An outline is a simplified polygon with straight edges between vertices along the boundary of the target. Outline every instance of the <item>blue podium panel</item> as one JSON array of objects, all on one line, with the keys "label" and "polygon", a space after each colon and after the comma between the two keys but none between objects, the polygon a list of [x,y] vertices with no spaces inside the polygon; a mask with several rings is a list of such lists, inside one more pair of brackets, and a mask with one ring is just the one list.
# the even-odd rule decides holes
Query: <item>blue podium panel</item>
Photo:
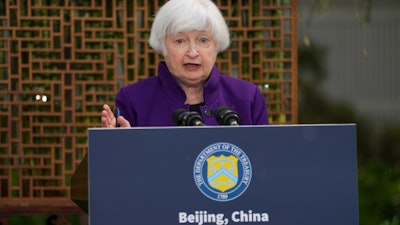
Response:
[{"label": "blue podium panel", "polygon": [[91,225],[130,224],[134,225],[213,224],[219,225],[226,224],[317,225],[358,224],[357,158],[356,147],[356,125],[303,125],[269,126],[207,127],[128,128],[110,129],[95,128],[89,130],[89,150],[88,154],[89,184],[89,220]]}]

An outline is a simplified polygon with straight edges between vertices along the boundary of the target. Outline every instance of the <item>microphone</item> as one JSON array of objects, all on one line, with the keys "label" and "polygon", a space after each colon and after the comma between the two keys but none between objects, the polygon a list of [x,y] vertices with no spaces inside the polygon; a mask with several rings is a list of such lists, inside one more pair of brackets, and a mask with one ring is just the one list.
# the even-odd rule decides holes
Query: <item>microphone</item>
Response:
[{"label": "microphone", "polygon": [[173,120],[177,126],[205,126],[203,119],[199,113],[194,111],[188,111],[184,109],[178,109],[174,112],[173,116]]},{"label": "microphone", "polygon": [[216,109],[215,114],[215,118],[220,125],[231,125],[236,126],[240,124],[241,120],[238,114],[234,111],[230,109],[226,106],[220,106]]}]

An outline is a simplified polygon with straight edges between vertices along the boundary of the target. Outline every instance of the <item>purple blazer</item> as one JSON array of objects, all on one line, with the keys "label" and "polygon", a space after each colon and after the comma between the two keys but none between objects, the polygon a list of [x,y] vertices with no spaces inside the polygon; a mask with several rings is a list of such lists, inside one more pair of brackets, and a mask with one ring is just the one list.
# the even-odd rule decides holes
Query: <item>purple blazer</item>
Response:
[{"label": "purple blazer", "polygon": [[[116,105],[120,110],[120,114],[129,121],[131,126],[137,126],[141,127],[148,126],[176,126],[172,118],[173,114],[176,109],[182,108],[188,110],[190,106],[184,103],[186,99],[185,93],[169,70],[164,62],[160,62],[158,69],[158,76],[154,76],[144,80],[134,83],[122,88],[116,96]],[[209,79],[205,85],[204,90],[204,105],[200,106],[201,116],[203,117],[205,125],[218,125],[213,113],[218,106],[226,106],[237,112],[241,119],[241,125],[264,125],[268,124],[268,119],[265,100],[263,95],[256,85],[249,82],[221,74],[215,65],[211,72]]]}]

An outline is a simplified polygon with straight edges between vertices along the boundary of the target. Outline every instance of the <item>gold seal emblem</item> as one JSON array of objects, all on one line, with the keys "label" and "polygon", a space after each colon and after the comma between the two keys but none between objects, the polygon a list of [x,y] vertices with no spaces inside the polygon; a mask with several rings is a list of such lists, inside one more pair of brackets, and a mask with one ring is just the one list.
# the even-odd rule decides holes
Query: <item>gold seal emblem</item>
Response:
[{"label": "gold seal emblem", "polygon": [[213,155],[207,159],[208,168],[207,171],[207,177],[209,185],[214,188],[222,192],[224,192],[236,186],[238,181],[238,158],[233,155],[227,156],[223,155],[217,156],[219,157]]}]

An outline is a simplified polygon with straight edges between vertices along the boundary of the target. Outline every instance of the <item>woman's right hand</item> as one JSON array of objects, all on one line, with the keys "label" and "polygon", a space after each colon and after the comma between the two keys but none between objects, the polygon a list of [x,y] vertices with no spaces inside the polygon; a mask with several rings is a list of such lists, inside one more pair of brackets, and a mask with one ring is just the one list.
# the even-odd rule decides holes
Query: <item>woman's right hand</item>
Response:
[{"label": "woman's right hand", "polygon": [[117,121],[121,128],[122,127],[131,127],[129,121],[128,121],[122,116],[117,117],[119,118],[115,118],[114,114],[111,109],[106,103],[105,105],[104,103],[103,108],[101,115],[101,121],[102,127],[109,128],[115,128]]}]

